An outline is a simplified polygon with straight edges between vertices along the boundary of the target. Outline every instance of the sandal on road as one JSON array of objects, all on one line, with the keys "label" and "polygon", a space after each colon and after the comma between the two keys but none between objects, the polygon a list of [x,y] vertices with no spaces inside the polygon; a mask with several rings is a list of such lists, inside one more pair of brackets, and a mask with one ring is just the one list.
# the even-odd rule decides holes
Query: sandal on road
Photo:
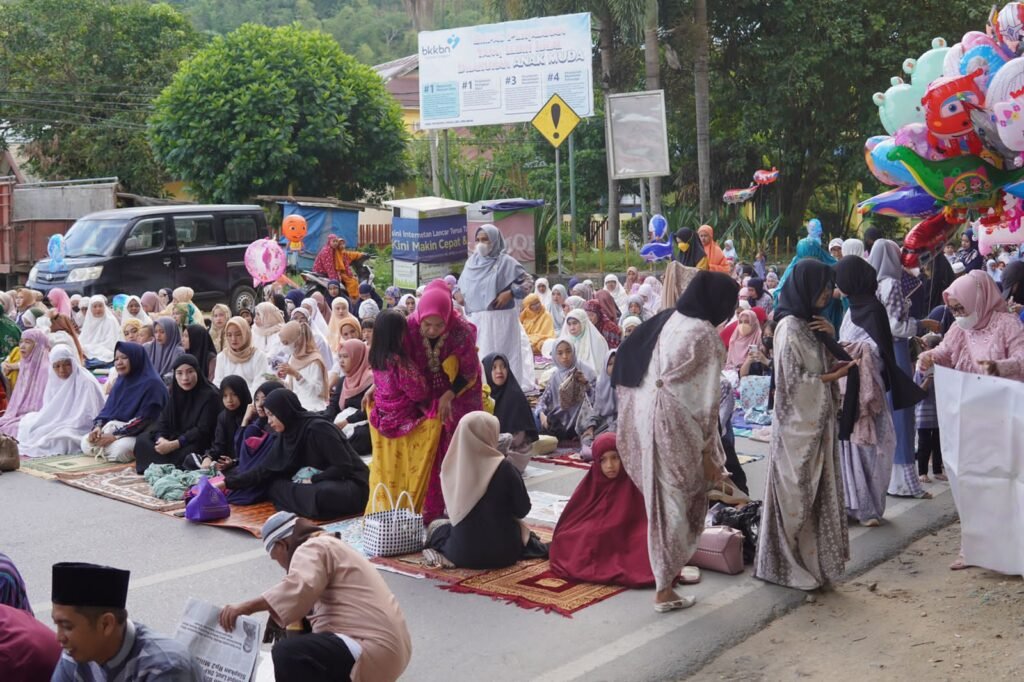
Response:
[{"label": "sandal on road", "polygon": [[657,603],[654,606],[655,611],[659,613],[664,613],[672,611],[685,609],[693,606],[696,602],[696,597],[690,596],[686,596],[679,599],[667,602]]}]

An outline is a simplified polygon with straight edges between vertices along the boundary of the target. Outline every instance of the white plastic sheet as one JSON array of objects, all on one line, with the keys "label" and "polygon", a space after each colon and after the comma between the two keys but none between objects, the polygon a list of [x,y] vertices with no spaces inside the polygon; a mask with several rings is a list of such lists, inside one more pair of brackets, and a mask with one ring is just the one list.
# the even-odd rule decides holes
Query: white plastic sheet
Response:
[{"label": "white plastic sheet", "polygon": [[1000,378],[960,372],[936,366],[936,401],[943,459],[961,521],[963,554],[967,563],[1012,575],[1024,574],[1024,423],[1024,383]]}]

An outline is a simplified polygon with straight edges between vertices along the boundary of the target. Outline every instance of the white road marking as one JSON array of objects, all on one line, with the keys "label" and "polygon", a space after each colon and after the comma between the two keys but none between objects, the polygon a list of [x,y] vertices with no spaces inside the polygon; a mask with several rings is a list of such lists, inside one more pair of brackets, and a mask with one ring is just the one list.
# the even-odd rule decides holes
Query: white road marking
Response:
[{"label": "white road marking", "polygon": [[[267,556],[265,551],[262,548],[227,556],[151,575],[137,579],[132,579],[128,591],[134,591],[146,587],[202,573]],[[30,605],[38,618],[51,610],[52,604],[49,601]]]}]

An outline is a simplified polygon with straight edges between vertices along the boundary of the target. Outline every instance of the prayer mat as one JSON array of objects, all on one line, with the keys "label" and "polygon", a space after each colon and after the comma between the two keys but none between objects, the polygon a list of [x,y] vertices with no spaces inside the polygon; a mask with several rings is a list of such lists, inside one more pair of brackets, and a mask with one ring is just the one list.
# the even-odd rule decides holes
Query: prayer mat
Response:
[{"label": "prayer mat", "polygon": [[623,592],[626,588],[618,586],[600,585],[563,579],[552,573],[549,560],[531,562],[521,562],[509,568],[485,572],[449,585],[442,585],[442,589],[458,593],[480,594],[527,609],[558,613],[569,618],[573,613]]},{"label": "prayer mat", "polygon": [[571,467],[573,468],[590,470],[591,464],[572,457],[569,453],[563,453],[557,452],[547,456],[536,456],[532,457],[532,461]]},{"label": "prayer mat", "polygon": [[83,474],[57,474],[57,480],[72,487],[154,511],[165,512],[184,508],[186,502],[163,500],[153,496],[151,488],[144,477],[135,473],[134,465],[121,465],[120,470]]},{"label": "prayer mat", "polygon": [[58,474],[77,475],[107,471],[114,471],[124,468],[125,463],[113,463],[104,459],[82,454],[74,455],[59,455],[46,457],[22,458],[19,471],[37,477],[50,480],[56,479]]},{"label": "prayer mat", "polygon": [[[369,560],[377,565],[379,569],[418,579],[429,578],[447,583],[454,583],[489,572],[485,570],[454,568],[437,568],[425,565],[421,551],[409,554],[392,557],[373,557]],[[552,537],[553,529],[545,526],[528,524],[544,543],[550,543]],[[537,559],[518,561],[517,566],[541,562]]]},{"label": "prayer mat", "polygon": [[570,497],[531,489],[528,493],[531,501],[531,510],[526,517],[527,521],[541,524],[552,527],[556,525]]},{"label": "prayer mat", "polygon": [[759,461],[764,459],[765,455],[741,454],[737,454],[737,457],[741,465],[744,465]]},{"label": "prayer mat", "polygon": [[[212,521],[196,522],[205,525],[240,529],[245,531],[257,538],[261,538],[261,530],[263,525],[276,511],[272,503],[268,501],[251,505],[230,505],[230,516],[226,518]],[[184,508],[174,511],[164,512],[168,515],[184,519]]]}]

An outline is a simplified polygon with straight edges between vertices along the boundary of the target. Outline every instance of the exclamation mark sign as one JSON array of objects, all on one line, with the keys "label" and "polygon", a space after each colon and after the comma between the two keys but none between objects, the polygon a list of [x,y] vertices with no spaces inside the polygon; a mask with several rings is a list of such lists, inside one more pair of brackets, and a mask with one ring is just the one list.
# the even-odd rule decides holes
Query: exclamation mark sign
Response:
[{"label": "exclamation mark sign", "polygon": [[553,134],[553,138],[557,139],[561,136],[557,131],[559,124],[561,112],[561,108],[559,104],[555,103],[551,107],[551,114],[553,125],[556,130]]}]

